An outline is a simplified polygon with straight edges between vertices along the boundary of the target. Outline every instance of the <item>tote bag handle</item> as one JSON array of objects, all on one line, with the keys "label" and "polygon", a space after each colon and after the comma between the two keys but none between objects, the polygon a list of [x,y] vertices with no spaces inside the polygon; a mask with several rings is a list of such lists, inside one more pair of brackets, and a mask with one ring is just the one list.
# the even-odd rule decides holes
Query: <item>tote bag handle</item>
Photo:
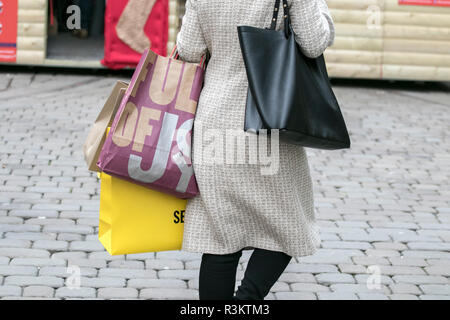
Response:
[{"label": "tote bag handle", "polygon": [[[286,35],[287,37],[289,33],[290,20],[289,9],[287,2],[287,0],[283,0],[283,8],[284,12],[283,16],[284,24],[284,28]],[[270,29],[275,31],[276,27],[278,18],[278,13],[280,9],[280,4],[281,0],[276,0],[275,3]]]}]

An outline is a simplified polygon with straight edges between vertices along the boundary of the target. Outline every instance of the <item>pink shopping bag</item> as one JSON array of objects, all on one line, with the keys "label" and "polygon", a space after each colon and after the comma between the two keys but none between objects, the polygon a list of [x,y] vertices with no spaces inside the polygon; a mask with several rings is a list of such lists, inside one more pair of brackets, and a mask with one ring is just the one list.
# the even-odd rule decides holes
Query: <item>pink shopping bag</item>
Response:
[{"label": "pink shopping bag", "polygon": [[191,159],[191,133],[195,114],[204,78],[204,66],[197,64],[184,62],[168,57],[160,56],[150,50],[146,50],[141,58],[122,101],[111,128],[111,134],[107,137],[99,157],[98,165],[103,172],[141,185],[152,189],[171,194],[180,198],[191,198],[198,194],[198,188],[194,175]]}]

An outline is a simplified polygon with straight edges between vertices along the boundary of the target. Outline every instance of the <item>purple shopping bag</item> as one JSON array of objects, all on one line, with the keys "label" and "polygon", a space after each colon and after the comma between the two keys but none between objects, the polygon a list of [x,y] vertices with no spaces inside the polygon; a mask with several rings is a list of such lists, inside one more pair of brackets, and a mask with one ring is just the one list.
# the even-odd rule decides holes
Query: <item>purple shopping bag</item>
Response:
[{"label": "purple shopping bag", "polygon": [[187,63],[168,57],[160,56],[150,50],[146,50],[141,58],[122,101],[99,157],[98,166],[105,173],[163,192],[182,198],[192,198],[198,194],[198,188],[194,175],[191,159],[191,135],[194,118],[204,78],[204,67],[200,64]]}]

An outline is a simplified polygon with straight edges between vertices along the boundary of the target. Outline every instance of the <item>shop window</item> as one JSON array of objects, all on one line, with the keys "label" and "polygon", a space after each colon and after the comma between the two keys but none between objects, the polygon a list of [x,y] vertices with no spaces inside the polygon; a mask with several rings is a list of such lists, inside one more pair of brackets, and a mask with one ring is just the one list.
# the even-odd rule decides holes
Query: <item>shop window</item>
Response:
[{"label": "shop window", "polygon": [[48,20],[47,59],[56,60],[97,61],[102,60],[104,53],[104,24],[105,0],[49,0],[48,7]]}]

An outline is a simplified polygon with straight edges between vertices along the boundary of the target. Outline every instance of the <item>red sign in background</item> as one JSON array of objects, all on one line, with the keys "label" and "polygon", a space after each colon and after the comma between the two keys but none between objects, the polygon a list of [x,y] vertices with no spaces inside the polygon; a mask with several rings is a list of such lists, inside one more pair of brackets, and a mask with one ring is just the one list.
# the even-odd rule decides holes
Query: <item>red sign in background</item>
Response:
[{"label": "red sign in background", "polygon": [[[107,1],[105,15],[105,36],[104,59],[100,62],[106,66],[113,69],[117,69],[129,66],[134,68],[138,63],[142,54],[135,51],[122,41],[119,38],[116,32],[116,26],[129,0],[115,0],[113,1]],[[144,32],[151,42],[151,50],[160,55],[166,55],[168,38],[168,27],[169,9],[168,0],[157,0],[154,5],[150,14],[144,27]]]},{"label": "red sign in background", "polygon": [[16,53],[17,31],[17,24],[18,4],[17,0],[0,0],[0,62],[16,62]]},{"label": "red sign in background", "polygon": [[438,6],[449,6],[450,8],[450,0],[399,0],[399,4],[402,5],[419,5]]}]

